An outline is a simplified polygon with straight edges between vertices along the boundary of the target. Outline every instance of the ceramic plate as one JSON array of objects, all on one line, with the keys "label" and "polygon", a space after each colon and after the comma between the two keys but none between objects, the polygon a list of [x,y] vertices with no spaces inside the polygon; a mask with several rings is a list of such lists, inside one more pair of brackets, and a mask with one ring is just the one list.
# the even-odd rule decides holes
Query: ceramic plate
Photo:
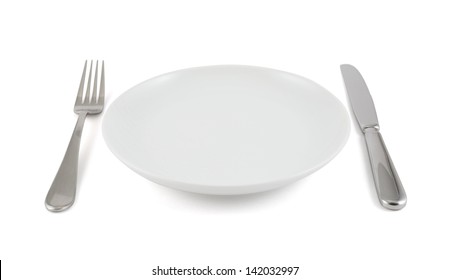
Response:
[{"label": "ceramic plate", "polygon": [[312,81],[297,75],[272,69],[248,66],[233,66],[227,65],[192,68],[162,75],[148,80],[127,91],[110,106],[105,115],[103,123],[103,136],[110,150],[131,169],[148,179],[162,185],[186,191],[208,194],[231,195],[260,192],[276,188],[295,181],[315,171],[330,161],[345,145],[349,132],[349,121],[347,113],[341,102],[325,89]]}]

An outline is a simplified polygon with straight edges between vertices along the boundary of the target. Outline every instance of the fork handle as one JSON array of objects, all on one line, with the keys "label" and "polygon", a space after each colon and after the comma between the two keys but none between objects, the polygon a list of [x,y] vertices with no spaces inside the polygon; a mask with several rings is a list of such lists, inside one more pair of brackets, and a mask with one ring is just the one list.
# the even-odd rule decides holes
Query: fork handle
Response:
[{"label": "fork handle", "polygon": [[81,112],[79,116],[65,155],[54,180],[48,192],[45,202],[46,207],[49,211],[56,212],[64,211],[73,205],[75,198],[77,182],[78,163],[80,142],[84,124],[87,113]]},{"label": "fork handle", "polygon": [[403,187],[386,147],[380,132],[379,132],[378,128],[365,128],[364,133],[366,142],[374,180],[379,200],[383,207],[392,210],[401,210],[406,204],[407,198]]}]

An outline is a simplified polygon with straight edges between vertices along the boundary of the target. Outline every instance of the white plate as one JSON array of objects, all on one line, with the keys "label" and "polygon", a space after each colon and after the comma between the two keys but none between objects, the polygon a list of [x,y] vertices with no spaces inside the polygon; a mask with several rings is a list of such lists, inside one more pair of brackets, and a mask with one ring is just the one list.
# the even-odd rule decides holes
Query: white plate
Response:
[{"label": "white plate", "polygon": [[159,184],[186,191],[209,194],[226,195],[244,194],[264,191],[282,186],[295,181],[315,171],[330,161],[345,145],[349,132],[349,120],[345,108],[333,95],[317,84],[298,75],[271,69],[248,66],[229,66],[200,67],[177,71],[150,79],[130,89],[116,100],[107,110],[103,123],[103,135],[107,144],[113,153],[130,168],[146,178]]}]

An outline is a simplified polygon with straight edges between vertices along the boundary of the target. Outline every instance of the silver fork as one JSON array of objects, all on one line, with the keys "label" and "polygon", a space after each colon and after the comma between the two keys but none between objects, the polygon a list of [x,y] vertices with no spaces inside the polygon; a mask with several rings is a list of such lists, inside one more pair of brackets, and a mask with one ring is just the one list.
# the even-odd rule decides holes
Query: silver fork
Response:
[{"label": "silver fork", "polygon": [[63,211],[69,208],[73,205],[75,198],[77,183],[78,162],[80,142],[85,119],[88,114],[98,114],[102,112],[104,106],[105,86],[105,74],[104,63],[102,60],[102,67],[99,93],[97,93],[98,61],[96,63],[93,88],[91,93],[91,80],[93,68],[93,61],[91,61],[88,82],[84,95],[84,86],[87,64],[86,60],[84,67],[74,108],[74,112],[78,115],[78,119],[66,152],[60,167],[46,197],[45,204],[49,211],[58,212]]}]

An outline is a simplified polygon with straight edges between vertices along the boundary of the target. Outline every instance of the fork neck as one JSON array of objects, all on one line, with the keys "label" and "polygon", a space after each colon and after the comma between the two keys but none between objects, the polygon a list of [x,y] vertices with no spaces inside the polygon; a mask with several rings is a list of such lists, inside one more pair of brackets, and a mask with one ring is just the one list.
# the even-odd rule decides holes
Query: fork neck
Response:
[{"label": "fork neck", "polygon": [[82,132],[84,124],[87,114],[87,112],[81,112],[78,114],[78,118],[73,134],[76,135],[77,137],[81,137]]}]

